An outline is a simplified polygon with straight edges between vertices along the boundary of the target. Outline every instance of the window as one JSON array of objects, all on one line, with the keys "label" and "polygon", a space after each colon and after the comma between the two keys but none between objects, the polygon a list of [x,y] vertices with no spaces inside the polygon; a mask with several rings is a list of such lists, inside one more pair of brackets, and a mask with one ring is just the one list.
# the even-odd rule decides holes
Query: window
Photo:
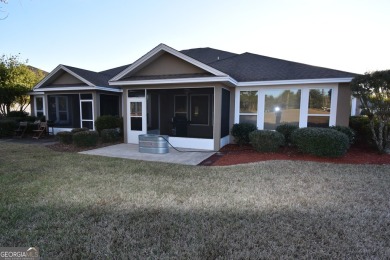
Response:
[{"label": "window", "polygon": [[285,123],[296,125],[299,126],[301,90],[282,89],[280,90],[265,90],[264,121],[264,129],[269,130],[275,130],[278,125]]},{"label": "window", "polygon": [[128,90],[128,97],[145,97],[145,89],[140,89],[142,90]]},{"label": "window", "polygon": [[40,117],[44,116],[45,112],[44,114],[44,104],[43,97],[41,96],[36,96],[35,99],[35,115],[36,117]]},{"label": "window", "polygon": [[174,116],[177,117],[183,117],[187,118],[187,96],[183,95],[178,95],[174,97]]},{"label": "window", "polygon": [[308,116],[307,123],[307,127],[328,127],[330,118],[332,89],[310,89],[309,94]]},{"label": "window", "polygon": [[239,123],[251,123],[255,125],[257,125],[257,117],[258,97],[258,92],[256,91],[241,91],[240,94],[240,98]]},{"label": "window", "polygon": [[66,96],[49,96],[49,120],[51,120],[59,124],[66,124],[69,122],[68,101],[68,97]]},{"label": "window", "polygon": [[191,106],[190,104],[191,110],[191,118],[190,120],[192,125],[208,125],[209,123],[209,95],[191,95]]},{"label": "window", "polygon": [[81,119],[80,117],[81,127],[85,127],[89,129],[93,129],[94,126],[93,121],[94,123],[93,106],[93,98],[92,94],[80,94],[80,111]]}]

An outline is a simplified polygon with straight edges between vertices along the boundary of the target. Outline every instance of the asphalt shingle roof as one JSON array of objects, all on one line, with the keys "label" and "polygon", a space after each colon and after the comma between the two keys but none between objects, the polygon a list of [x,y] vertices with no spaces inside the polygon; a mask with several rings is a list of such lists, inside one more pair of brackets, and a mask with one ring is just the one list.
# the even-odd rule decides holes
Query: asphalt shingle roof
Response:
[{"label": "asphalt shingle roof", "polygon": [[[270,57],[249,53],[237,54],[211,48],[196,48],[180,51],[184,54],[222,72],[227,74],[239,82],[288,80],[305,79],[339,78],[354,77],[358,74],[337,70],[314,66]],[[64,66],[96,86],[117,87],[109,86],[108,81],[132,64],[129,64],[118,67],[98,72],[91,71],[83,69],[65,65]],[[162,78],[172,78],[166,76]]]},{"label": "asphalt shingle roof", "polygon": [[[194,49],[182,51],[185,54],[229,75],[239,82],[254,81],[264,81],[285,80],[306,79],[333,78],[338,78],[353,77],[357,75],[353,73],[310,65],[254,54],[250,53],[236,54],[208,48],[201,49]],[[212,56],[209,58],[205,57],[208,55]],[[214,57],[219,57],[219,60]]]}]

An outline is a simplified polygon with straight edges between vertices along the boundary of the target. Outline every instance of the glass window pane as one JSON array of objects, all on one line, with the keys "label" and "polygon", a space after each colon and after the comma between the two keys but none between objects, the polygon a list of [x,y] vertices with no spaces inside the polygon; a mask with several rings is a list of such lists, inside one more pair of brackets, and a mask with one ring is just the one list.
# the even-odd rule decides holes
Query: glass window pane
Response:
[{"label": "glass window pane", "polygon": [[82,127],[85,127],[89,129],[93,129],[93,122],[91,121],[82,121]]},{"label": "glass window pane", "polygon": [[257,108],[258,100],[257,91],[241,91],[240,94],[240,113],[257,113]]},{"label": "glass window pane", "polygon": [[142,102],[130,102],[130,116],[142,116]]},{"label": "glass window pane", "polygon": [[36,110],[42,111],[43,109],[43,98],[41,97],[36,97]]},{"label": "glass window pane", "polygon": [[331,89],[311,89],[309,93],[309,109],[308,114],[330,114],[331,97],[332,91]]},{"label": "glass window pane", "polygon": [[240,115],[239,119],[239,123],[250,123],[256,126],[257,126],[257,115]]},{"label": "glass window pane", "polygon": [[265,99],[264,122],[264,129],[271,130],[275,130],[278,125],[286,123],[295,125],[299,125],[300,106],[301,92],[300,90],[290,90],[287,89],[283,90],[267,90],[265,93]]},{"label": "glass window pane", "polygon": [[191,124],[199,124],[208,125],[209,117],[209,96],[205,95],[195,95],[191,96]]},{"label": "glass window pane", "polygon": [[308,120],[307,125],[309,127],[329,127],[329,116],[308,116]]},{"label": "glass window pane", "polygon": [[131,123],[130,121],[131,126],[131,130],[134,131],[142,131],[142,117],[131,117]]},{"label": "glass window pane", "polygon": [[93,115],[92,102],[81,102],[82,110],[82,120],[91,120],[93,119]]},{"label": "glass window pane", "polygon": [[92,100],[92,94],[80,94],[80,99],[85,100],[85,99],[90,100]]}]

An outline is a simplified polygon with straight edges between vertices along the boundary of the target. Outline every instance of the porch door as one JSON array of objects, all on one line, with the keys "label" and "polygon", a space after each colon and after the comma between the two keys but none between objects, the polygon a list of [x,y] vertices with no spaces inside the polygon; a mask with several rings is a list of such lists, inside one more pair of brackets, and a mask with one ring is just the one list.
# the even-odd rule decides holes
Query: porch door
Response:
[{"label": "porch door", "polygon": [[128,121],[127,125],[128,129],[128,143],[131,143],[138,144],[138,136],[142,134],[146,134],[147,130],[146,107],[146,98],[142,97],[130,97],[132,98],[128,98],[128,105],[127,109],[128,113]]}]

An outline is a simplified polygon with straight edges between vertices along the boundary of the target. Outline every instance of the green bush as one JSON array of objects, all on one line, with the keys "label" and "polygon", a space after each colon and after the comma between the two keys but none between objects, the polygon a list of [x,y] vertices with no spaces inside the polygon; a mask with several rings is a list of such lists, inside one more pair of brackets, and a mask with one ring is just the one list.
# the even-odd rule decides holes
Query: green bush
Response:
[{"label": "green bush", "polygon": [[240,145],[247,144],[250,142],[249,138],[249,134],[254,131],[258,129],[257,128],[254,124],[246,123],[241,123],[237,124],[234,124],[231,130],[231,133],[234,138],[235,142]]},{"label": "green bush", "polygon": [[103,129],[101,133],[102,142],[115,142],[119,140],[119,131],[118,133],[117,129]]},{"label": "green bush", "polygon": [[68,131],[61,131],[63,132],[58,132],[56,135],[60,143],[65,144],[72,144],[73,140],[73,133],[72,133]]},{"label": "green bush", "polygon": [[291,136],[293,144],[297,146],[298,150],[302,152],[318,156],[331,157],[340,157],[344,155],[347,151],[349,147],[349,139],[345,134],[340,132],[333,129],[325,128],[321,128],[310,127],[306,128],[301,128],[294,131]]},{"label": "green bush", "polygon": [[282,124],[276,127],[276,131],[282,134],[283,134],[286,146],[287,145],[291,144],[291,136],[292,132],[299,128],[297,125],[287,124]]},{"label": "green bush", "polygon": [[29,113],[22,111],[10,111],[7,115],[7,117],[17,117],[24,118],[28,116],[29,114]]},{"label": "green bush", "polygon": [[24,121],[30,122],[34,122],[38,119],[34,116],[27,116],[25,117],[7,117],[5,118],[9,120],[13,120],[17,123]]},{"label": "green bush", "polygon": [[263,152],[273,152],[277,151],[279,147],[283,145],[285,141],[284,135],[276,131],[264,130],[255,130],[257,131],[253,131],[249,134],[250,142],[255,149],[256,151]]},{"label": "green bush", "polygon": [[370,122],[369,118],[366,116],[351,116],[349,122],[349,127],[355,131],[356,137],[355,135],[356,143],[371,143],[372,141],[372,134],[369,126]]},{"label": "green bush", "polygon": [[349,140],[349,144],[352,145],[354,143],[355,139],[355,131],[348,127],[342,126],[333,126],[329,128],[332,129],[333,129],[343,133],[347,136]]},{"label": "green bush", "polygon": [[81,128],[75,128],[71,130],[72,135],[73,134],[84,131],[89,131],[89,129],[85,127]]},{"label": "green bush", "polygon": [[85,147],[96,146],[99,138],[99,135],[97,131],[83,131],[73,134],[73,142],[76,146],[81,147]]},{"label": "green bush", "polygon": [[101,116],[96,119],[95,122],[95,127],[96,129],[100,134],[103,129],[112,129],[120,127],[120,118],[116,117],[117,116],[106,115],[105,116]]},{"label": "green bush", "polygon": [[15,120],[3,119],[4,120],[0,120],[0,137],[12,136],[13,135],[15,130],[17,127],[17,123]]}]

